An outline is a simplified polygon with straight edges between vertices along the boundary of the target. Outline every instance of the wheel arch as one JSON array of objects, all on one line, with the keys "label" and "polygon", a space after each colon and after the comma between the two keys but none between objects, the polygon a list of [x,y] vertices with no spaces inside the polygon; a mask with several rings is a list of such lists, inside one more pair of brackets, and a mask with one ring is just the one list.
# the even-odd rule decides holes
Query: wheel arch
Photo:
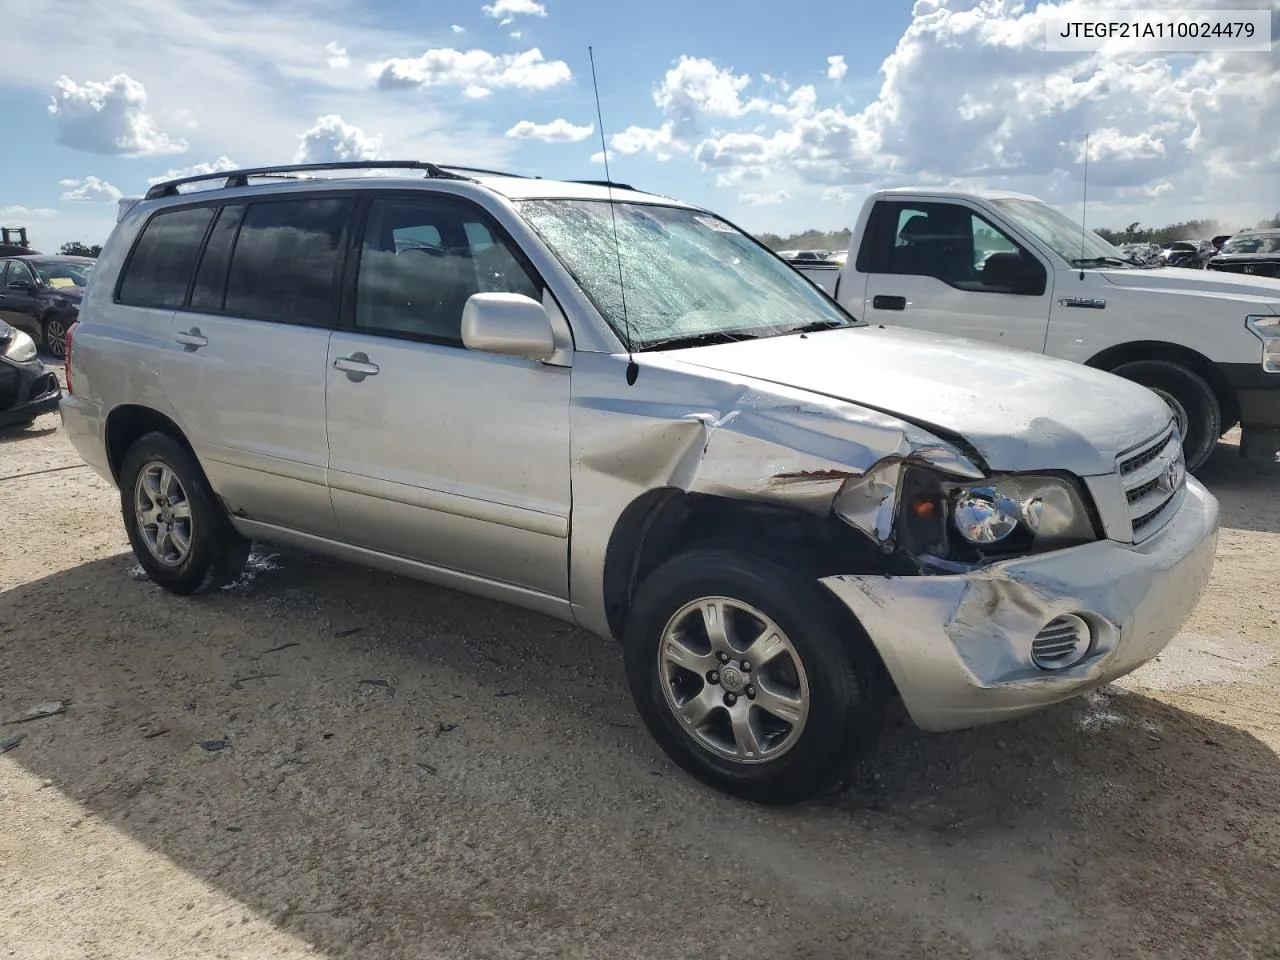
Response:
[{"label": "wheel arch", "polygon": [[[603,570],[603,591],[606,616],[613,637],[622,638],[634,595],[645,578],[667,559],[696,545],[722,544],[748,547],[762,554],[795,565],[816,578],[834,573],[892,573],[892,560],[865,536],[832,515],[822,516],[787,505],[688,492],[667,486],[645,492],[630,503],[619,516],[608,542]],[[833,599],[832,608],[845,616],[856,631],[865,632],[850,612]]]},{"label": "wheel arch", "polygon": [[1212,360],[1195,350],[1181,345],[1158,341],[1132,341],[1106,348],[1084,362],[1086,366],[1110,372],[1124,364],[1137,361],[1158,360],[1175,363],[1186,367],[1199,375],[1211,388],[1222,414],[1221,427],[1223,434],[1239,422],[1240,412],[1235,393],[1226,377]]},{"label": "wheel arch", "polygon": [[177,423],[169,417],[153,408],[136,404],[123,404],[112,409],[108,415],[105,427],[105,443],[109,466],[114,480],[119,485],[121,466],[128,451],[136,441],[147,433],[160,432],[170,436],[186,448],[198,465],[200,461],[188,439]]}]

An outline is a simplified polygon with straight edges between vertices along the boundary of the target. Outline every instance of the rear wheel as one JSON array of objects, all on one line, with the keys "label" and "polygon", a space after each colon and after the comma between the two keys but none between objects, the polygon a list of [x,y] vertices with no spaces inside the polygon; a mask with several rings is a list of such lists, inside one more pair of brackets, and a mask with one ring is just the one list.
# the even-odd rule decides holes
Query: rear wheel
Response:
[{"label": "rear wheel", "polygon": [[889,683],[869,642],[816,583],[773,561],[753,558],[729,548],[702,548],[676,556],[658,569],[640,586],[625,636],[628,681],[638,709],[652,735],[675,762],[705,783],[743,798],[766,803],[792,803],[826,793],[842,785],[853,763],[870,748],[882,723],[888,696]]},{"label": "rear wheel", "polygon": [[120,473],[121,504],[125,527],[137,559],[153,582],[177,594],[195,593],[229,583],[240,574],[248,557],[249,542],[236,533],[192,453],[168,434],[152,432],[137,440],[125,455]]},{"label": "rear wheel", "polygon": [[1222,433],[1221,408],[1213,391],[1199,374],[1175,362],[1162,360],[1147,360],[1123,364],[1111,371],[1117,375],[1148,387],[1165,401],[1171,410],[1183,441],[1184,454],[1188,471],[1196,471],[1210,458]]}]

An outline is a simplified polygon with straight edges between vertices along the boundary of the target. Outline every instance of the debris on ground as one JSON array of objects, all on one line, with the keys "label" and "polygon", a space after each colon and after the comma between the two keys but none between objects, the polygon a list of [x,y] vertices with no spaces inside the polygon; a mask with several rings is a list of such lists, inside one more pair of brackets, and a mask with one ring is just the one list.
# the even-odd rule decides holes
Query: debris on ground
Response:
[{"label": "debris on ground", "polygon": [[66,709],[66,703],[62,701],[47,701],[34,706],[18,716],[5,721],[5,725],[23,723],[63,713]]},{"label": "debris on ground", "polygon": [[5,738],[0,739],[0,754],[6,753],[20,744],[25,738],[27,734],[21,733],[17,733]]},{"label": "debris on ground", "polygon": [[216,752],[228,748],[230,745],[229,741],[223,739],[204,740],[199,744],[205,751]]}]

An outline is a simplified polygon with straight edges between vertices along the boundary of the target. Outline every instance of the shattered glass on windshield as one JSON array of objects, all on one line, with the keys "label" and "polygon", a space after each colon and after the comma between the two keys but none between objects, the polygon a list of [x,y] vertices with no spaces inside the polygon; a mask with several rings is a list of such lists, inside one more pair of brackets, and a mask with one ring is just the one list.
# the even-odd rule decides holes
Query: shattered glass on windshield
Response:
[{"label": "shattered glass on windshield", "polygon": [[743,339],[848,325],[855,322],[797,272],[726,222],[691,209],[632,203],[615,203],[617,244],[615,248],[613,218],[608,201],[540,200],[521,202],[521,212],[566,267],[619,336],[637,348],[716,338]]}]

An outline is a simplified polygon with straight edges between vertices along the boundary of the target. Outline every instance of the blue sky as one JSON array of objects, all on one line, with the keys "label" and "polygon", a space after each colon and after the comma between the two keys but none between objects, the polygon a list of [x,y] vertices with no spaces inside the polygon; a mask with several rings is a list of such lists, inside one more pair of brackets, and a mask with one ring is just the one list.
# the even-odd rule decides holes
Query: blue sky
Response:
[{"label": "blue sky", "polygon": [[[266,3],[243,0],[61,0],[21,5],[6,12],[6,35],[44,38],[7,47],[0,61],[0,104],[7,130],[0,194],[0,225],[27,225],[43,250],[72,239],[100,243],[113,224],[116,197],[140,194],[152,177],[229,162],[242,166],[327,158],[416,158],[578,178],[603,175],[586,46],[595,46],[613,178],[704,204],[755,231],[850,226],[863,197],[875,187],[916,182],[1011,186],[1073,207],[1078,204],[1083,137],[1090,132],[1091,221],[1111,225],[1215,215],[1237,226],[1280,211],[1280,64],[1276,53],[1139,54],[1116,47],[1095,54],[1045,52],[1044,20],[1052,9],[1089,10],[1085,0],[1046,4],[975,0],[788,6],[762,0],[655,0],[645,5],[559,0],[324,0]],[[1280,0],[1234,0],[1226,6],[1280,7]],[[1111,0],[1109,8],[1154,4]]]}]

